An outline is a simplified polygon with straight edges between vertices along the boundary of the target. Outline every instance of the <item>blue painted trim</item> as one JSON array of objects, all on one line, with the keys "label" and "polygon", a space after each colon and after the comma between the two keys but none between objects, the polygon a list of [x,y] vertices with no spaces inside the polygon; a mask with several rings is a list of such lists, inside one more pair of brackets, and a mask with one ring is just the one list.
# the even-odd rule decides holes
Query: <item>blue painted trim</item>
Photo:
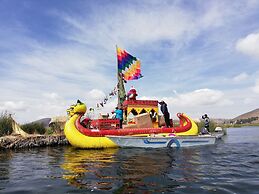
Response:
[{"label": "blue painted trim", "polygon": [[168,148],[171,148],[171,146],[174,142],[176,144],[176,148],[180,148],[181,146],[180,147],[180,143],[176,138],[172,138],[167,145]]},{"label": "blue painted trim", "polygon": [[164,144],[168,141],[160,141],[154,142],[147,140],[149,139],[145,139],[142,141],[146,144]]},{"label": "blue painted trim", "polygon": [[210,141],[203,140],[205,141],[199,140],[199,141],[185,140],[186,141],[182,141],[182,143],[205,143]]}]

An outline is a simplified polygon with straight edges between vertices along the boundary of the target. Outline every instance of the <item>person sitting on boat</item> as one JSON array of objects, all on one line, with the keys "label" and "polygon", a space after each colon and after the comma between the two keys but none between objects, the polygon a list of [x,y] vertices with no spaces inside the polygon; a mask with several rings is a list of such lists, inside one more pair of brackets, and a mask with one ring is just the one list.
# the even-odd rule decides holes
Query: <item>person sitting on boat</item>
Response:
[{"label": "person sitting on boat", "polygon": [[85,128],[90,128],[91,124],[91,119],[88,117],[87,117],[83,119],[81,123]]},{"label": "person sitting on boat", "polygon": [[116,110],[112,112],[115,113],[115,118],[118,119],[119,119],[119,127],[122,128],[123,118],[123,112],[122,108],[115,107],[117,108],[114,109]]},{"label": "person sitting on boat", "polygon": [[157,119],[157,115],[156,110],[155,112],[153,108],[150,112],[150,117],[152,121],[152,122],[156,122]]},{"label": "person sitting on boat", "polygon": [[163,100],[160,102],[158,103],[162,106],[160,108],[162,113],[163,113],[166,125],[166,127],[172,127],[170,121],[170,113],[168,111],[167,105]]},{"label": "person sitting on boat", "polygon": [[127,99],[130,100],[136,100],[136,96],[138,96],[136,89],[132,86],[131,87],[131,88],[127,94]]}]

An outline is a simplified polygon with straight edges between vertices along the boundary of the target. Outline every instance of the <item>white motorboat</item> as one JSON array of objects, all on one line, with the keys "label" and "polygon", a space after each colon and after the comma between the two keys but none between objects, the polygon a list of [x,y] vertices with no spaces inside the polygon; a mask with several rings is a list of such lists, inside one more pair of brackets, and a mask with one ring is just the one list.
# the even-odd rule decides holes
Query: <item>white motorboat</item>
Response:
[{"label": "white motorboat", "polygon": [[215,144],[216,140],[222,137],[224,133],[218,133],[214,134],[210,134],[194,136],[169,136],[165,137],[161,136],[152,136],[148,137],[138,136],[106,136],[119,146],[122,147],[132,147],[151,148],[162,148],[169,147],[167,148],[175,147],[179,148],[180,147],[187,147],[196,146],[211,145]]}]

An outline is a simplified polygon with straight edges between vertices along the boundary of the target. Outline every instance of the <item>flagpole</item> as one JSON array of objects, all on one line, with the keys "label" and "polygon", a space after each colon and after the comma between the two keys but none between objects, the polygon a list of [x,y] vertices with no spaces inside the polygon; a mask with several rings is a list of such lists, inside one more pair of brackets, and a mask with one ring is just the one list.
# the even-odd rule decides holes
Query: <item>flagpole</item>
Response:
[{"label": "flagpole", "polygon": [[117,89],[118,97],[118,104],[117,104],[118,106],[122,105],[123,101],[124,102],[126,95],[124,84],[124,83],[121,73],[119,71],[119,66],[118,53],[119,55],[118,50],[118,46],[116,45],[117,61],[117,72],[118,82],[117,87],[118,91]]},{"label": "flagpole", "polygon": [[117,106],[119,106],[120,99],[119,90],[119,73],[118,64],[119,66],[118,61],[118,47],[116,43],[116,48],[117,62]]}]

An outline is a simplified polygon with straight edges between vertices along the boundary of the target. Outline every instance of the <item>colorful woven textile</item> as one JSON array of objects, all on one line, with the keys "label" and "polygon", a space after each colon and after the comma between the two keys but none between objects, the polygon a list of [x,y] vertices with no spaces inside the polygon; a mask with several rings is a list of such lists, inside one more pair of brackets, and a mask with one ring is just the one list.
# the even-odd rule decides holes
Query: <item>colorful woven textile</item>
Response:
[{"label": "colorful woven textile", "polygon": [[124,50],[121,50],[123,49],[117,47],[118,68],[119,75],[121,73],[124,79],[125,80],[134,80],[138,79],[142,77],[141,72],[140,66],[141,66],[140,60],[139,60],[135,57],[131,55]]}]

